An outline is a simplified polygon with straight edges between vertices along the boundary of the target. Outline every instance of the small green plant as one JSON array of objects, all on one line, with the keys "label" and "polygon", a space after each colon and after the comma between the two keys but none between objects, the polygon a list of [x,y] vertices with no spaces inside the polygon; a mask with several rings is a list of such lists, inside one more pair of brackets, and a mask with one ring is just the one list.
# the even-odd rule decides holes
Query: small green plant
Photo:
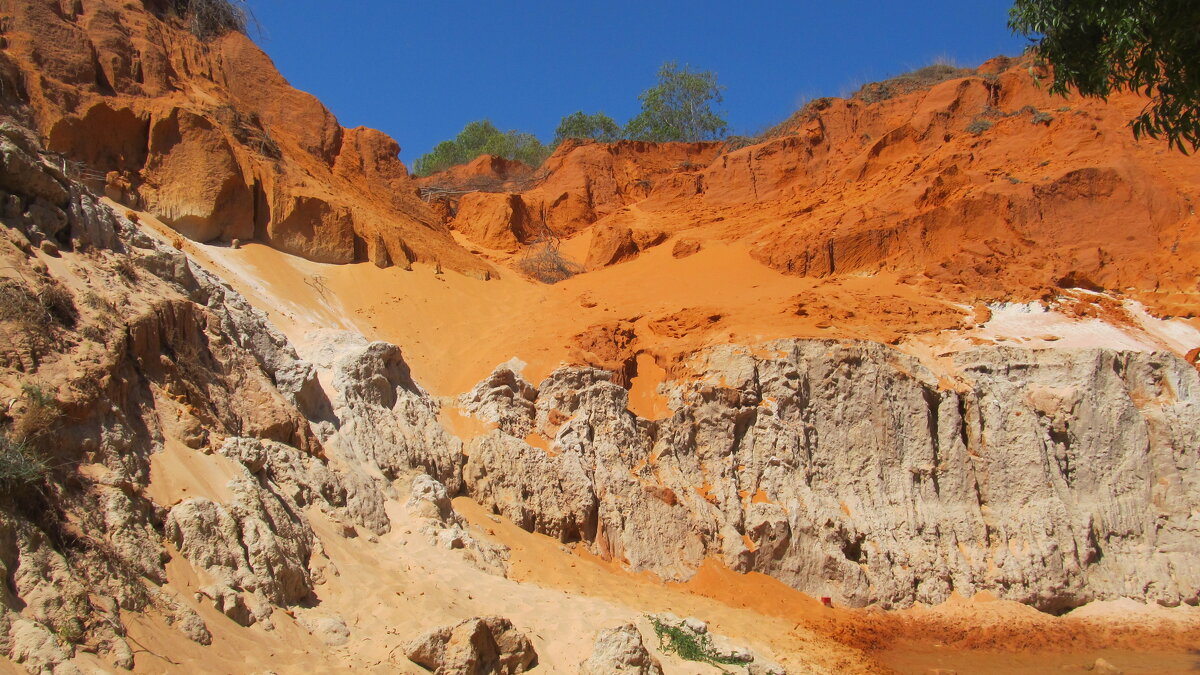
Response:
[{"label": "small green plant", "polygon": [[1034,124],[1043,124],[1047,126],[1053,122],[1054,118],[1051,114],[1041,111],[1037,111],[1032,116],[1030,121]]},{"label": "small green plant", "polygon": [[977,116],[966,128],[966,131],[976,136],[978,136],[991,129],[995,124],[991,121]]},{"label": "small green plant", "polygon": [[662,620],[655,616],[648,616],[659,641],[659,649],[666,653],[673,653],[686,660],[708,663],[714,665],[743,665],[747,663],[745,659],[720,653],[712,644],[711,637],[707,634],[698,634],[690,630],[681,622],[674,624]]}]

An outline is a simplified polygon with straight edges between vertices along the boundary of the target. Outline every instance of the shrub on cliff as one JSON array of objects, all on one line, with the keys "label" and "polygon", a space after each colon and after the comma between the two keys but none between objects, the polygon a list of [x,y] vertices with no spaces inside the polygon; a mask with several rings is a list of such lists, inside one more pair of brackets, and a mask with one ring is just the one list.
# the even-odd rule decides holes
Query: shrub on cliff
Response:
[{"label": "shrub on cliff", "polygon": [[712,108],[713,104],[721,104],[724,87],[718,84],[715,73],[708,71],[693,71],[686,64],[682,68],[673,60],[662,65],[658,72],[658,84],[639,95],[643,110],[626,125],[625,134],[632,139],[662,142],[675,141],[696,142],[723,138],[727,130],[727,122]]},{"label": "shrub on cliff", "polygon": [[0,487],[9,492],[13,492],[22,487],[38,483],[46,477],[48,470],[45,464],[24,444],[10,439],[4,435],[0,435]]},{"label": "shrub on cliff", "polygon": [[167,14],[182,18],[190,31],[203,41],[231,32],[246,32],[252,17],[245,0],[159,0],[151,5],[160,15]]},{"label": "shrub on cliff", "polygon": [[549,156],[551,149],[531,134],[512,130],[503,133],[489,119],[468,123],[455,139],[439,143],[431,152],[421,156],[414,162],[414,170],[417,175],[426,176],[459,164],[464,164],[483,154],[489,154],[520,161],[536,168]]},{"label": "shrub on cliff", "polygon": [[1112,91],[1129,90],[1151,98],[1150,104],[1129,124],[1135,136],[1165,137],[1170,145],[1182,151],[1200,149],[1200,39],[1196,38],[1200,20],[1200,4],[1191,0],[1109,0],[1085,2],[1078,0],[1016,0],[1010,15],[1009,27],[1030,39],[1036,53],[1053,67],[1052,93],[1065,94],[1076,88],[1081,95],[1106,98]]},{"label": "shrub on cliff", "polygon": [[564,141],[570,138],[579,139],[593,139],[603,142],[616,142],[624,137],[620,126],[610,117],[602,112],[586,114],[580,110],[562,118],[556,131],[552,147],[556,147]]}]

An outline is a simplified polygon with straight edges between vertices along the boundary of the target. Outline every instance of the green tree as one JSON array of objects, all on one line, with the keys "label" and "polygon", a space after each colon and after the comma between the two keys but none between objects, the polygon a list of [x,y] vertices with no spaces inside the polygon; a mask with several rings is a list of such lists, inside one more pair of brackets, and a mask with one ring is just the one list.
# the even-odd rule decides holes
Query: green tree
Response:
[{"label": "green tree", "polygon": [[502,132],[489,120],[469,122],[455,139],[441,142],[430,152],[418,158],[413,165],[416,175],[426,176],[472,160],[483,154],[489,154],[519,161],[537,167],[549,156],[551,149],[533,135],[513,130]]},{"label": "green tree", "polygon": [[626,125],[626,134],[629,138],[654,141],[682,141],[693,142],[722,138],[727,130],[727,122],[712,109],[712,104],[721,104],[724,87],[717,84],[716,75],[710,71],[693,71],[685,64],[681,69],[675,61],[664,64],[658,71],[658,84],[639,95],[643,110]]},{"label": "green tree", "polygon": [[1114,90],[1132,90],[1151,98],[1151,103],[1130,123],[1136,138],[1144,134],[1154,138],[1165,137],[1171,145],[1184,152],[1200,148],[1200,3],[1195,0],[1017,0],[1010,12],[1010,28],[1030,38],[1036,51],[1053,69],[1052,92],[1066,94],[1072,86],[1085,96],[1107,97]]},{"label": "green tree", "polygon": [[580,110],[562,118],[556,130],[552,147],[556,147],[568,138],[585,139],[593,139],[603,142],[616,142],[622,138],[622,130],[613,119],[604,113],[600,112],[589,115]]},{"label": "green tree", "polygon": [[552,148],[544,144],[533,134],[514,131],[509,131],[506,135],[507,144],[505,154],[500,155],[511,159],[515,159],[535,168],[541,165],[552,152]]}]

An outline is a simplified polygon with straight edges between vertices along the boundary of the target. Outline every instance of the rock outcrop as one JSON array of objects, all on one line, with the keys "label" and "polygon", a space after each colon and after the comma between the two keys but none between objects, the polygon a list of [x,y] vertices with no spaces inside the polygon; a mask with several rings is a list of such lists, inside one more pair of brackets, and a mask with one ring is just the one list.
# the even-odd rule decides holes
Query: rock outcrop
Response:
[{"label": "rock outcrop", "polygon": [[364,128],[344,129],[317,99],[290,86],[246,35],[235,32],[201,38],[189,32],[186,23],[155,2],[125,3],[108,0],[74,4],[65,12],[55,3],[9,0],[0,5],[5,17],[6,60],[24,86],[5,89],[16,94],[10,106],[21,109],[54,151],[64,154],[89,186],[126,205],[150,210],[185,236],[201,241],[257,240],[316,261],[338,263],[373,261],[385,265],[423,261],[486,279],[491,268],[454,243],[441,219],[417,197],[417,187],[398,158],[399,144],[380,132]]},{"label": "rock outcrop", "polygon": [[491,616],[466,620],[457,624],[436,628],[412,641],[405,650],[409,659],[438,675],[515,675],[526,672],[537,664],[537,655],[529,638],[513,627],[511,621],[502,617]]},{"label": "rock outcrop", "polygon": [[579,675],[662,675],[663,671],[659,662],[652,656],[643,643],[641,633],[633,622],[601,631],[596,637],[590,657],[579,665]]},{"label": "rock outcrop", "polygon": [[[1189,453],[1200,427],[1200,384],[1196,370],[1173,355],[1089,350],[974,349],[954,357],[958,375],[940,379],[914,359],[876,343],[784,341],[773,344],[774,356],[757,356],[742,348],[714,348],[689,364],[698,377],[671,386],[672,417],[652,423],[626,411],[628,393],[601,370],[562,368],[535,389],[510,370],[492,375],[482,413],[500,427],[467,444],[466,492],[522,526],[560,539],[589,542],[600,555],[671,578],[686,578],[706,557],[716,557],[735,570],[764,572],[815,595],[832,595],[851,605],[902,606],[985,590],[1056,612],[1096,599],[1134,596],[1169,605],[1199,600],[1194,493],[1198,467]],[[523,442],[531,430],[553,439],[547,451]]]},{"label": "rock outcrop", "polygon": [[[380,473],[395,475],[424,464],[457,486],[459,449],[436,423],[436,406],[411,382],[394,346],[358,344],[342,362],[336,407],[325,392],[313,365],[303,361],[262,312],[180,252],[144,233],[62,172],[26,130],[7,121],[0,125],[0,187],[2,202],[5,311],[0,314],[0,331],[4,336],[4,415],[0,422],[4,489],[0,494],[0,564],[7,579],[0,618],[3,654],[34,671],[74,672],[71,660],[79,644],[103,652],[118,667],[132,668],[134,655],[124,638],[124,613],[145,612],[160,616],[194,642],[210,644],[213,635],[187,599],[168,586],[167,562],[177,552],[207,581],[196,597],[241,624],[271,628],[273,608],[304,604],[332,570],[309,520],[314,508],[346,530],[382,534],[391,527],[383,502],[390,487]],[[163,455],[213,454],[225,463],[225,485],[199,494],[180,492],[151,468]],[[475,544],[472,554],[503,572],[503,551]],[[379,428],[396,430],[385,450],[379,434],[370,434],[360,415],[379,415]],[[51,271],[41,258],[48,241],[63,264]],[[344,631],[331,625],[320,629],[337,641]],[[462,523],[451,511],[442,517],[446,528]]]}]

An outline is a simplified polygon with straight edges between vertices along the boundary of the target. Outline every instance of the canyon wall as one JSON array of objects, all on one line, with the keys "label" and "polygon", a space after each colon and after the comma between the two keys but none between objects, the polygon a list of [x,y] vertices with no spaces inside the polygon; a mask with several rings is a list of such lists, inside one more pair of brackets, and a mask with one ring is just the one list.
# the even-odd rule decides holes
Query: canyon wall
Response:
[{"label": "canyon wall", "polygon": [[[628,393],[605,371],[574,367],[557,371],[535,388],[504,368],[464,397],[464,405],[499,428],[467,444],[464,477],[468,493],[523,526],[568,541],[587,540],[599,554],[669,578],[686,578],[707,557],[717,557],[732,569],[767,573],[800,589],[856,605],[899,607],[985,591],[1057,612],[1097,599],[1132,597],[1170,605],[1200,600],[1196,509],[1197,447],[1200,431],[1200,379],[1195,368],[1171,354],[985,347],[955,355],[953,376],[936,375],[914,359],[877,343],[791,339],[770,344],[767,355],[741,347],[717,348],[693,355],[694,380],[668,383],[672,416],[654,422],[627,412]],[[552,440],[544,450],[523,441],[534,432]]]},{"label": "canyon wall", "polygon": [[0,53],[0,97],[45,139],[47,149],[61,153],[73,165],[75,177],[118,202],[155,213],[184,236],[203,242],[259,241],[312,260],[334,263],[371,261],[383,267],[428,261],[484,279],[492,268],[455,244],[445,227],[417,196],[417,189],[398,157],[400,145],[383,133],[367,128],[344,129],[317,98],[292,88],[246,34],[233,32],[201,40],[163,2],[5,0],[0,6],[6,20]]}]

